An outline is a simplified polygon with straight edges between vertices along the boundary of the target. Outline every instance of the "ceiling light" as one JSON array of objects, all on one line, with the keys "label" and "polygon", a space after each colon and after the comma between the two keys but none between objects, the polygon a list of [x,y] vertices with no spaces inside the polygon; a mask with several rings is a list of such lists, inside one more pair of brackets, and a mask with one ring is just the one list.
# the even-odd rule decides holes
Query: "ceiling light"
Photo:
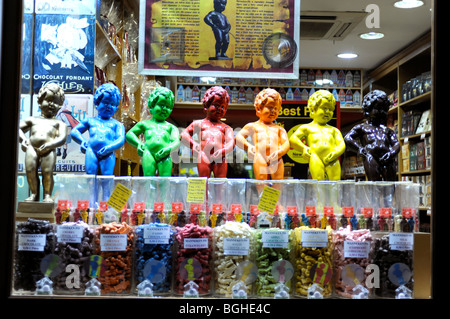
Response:
[{"label": "ceiling light", "polygon": [[379,32],[369,32],[361,34],[358,36],[363,39],[371,40],[376,39],[380,39],[384,37],[384,34]]},{"label": "ceiling light", "polygon": [[399,8],[406,9],[419,7],[423,5],[424,3],[423,1],[417,0],[402,0],[394,3],[394,7]]},{"label": "ceiling light", "polygon": [[354,53],[341,53],[336,56],[343,59],[352,59],[357,57],[358,55]]}]

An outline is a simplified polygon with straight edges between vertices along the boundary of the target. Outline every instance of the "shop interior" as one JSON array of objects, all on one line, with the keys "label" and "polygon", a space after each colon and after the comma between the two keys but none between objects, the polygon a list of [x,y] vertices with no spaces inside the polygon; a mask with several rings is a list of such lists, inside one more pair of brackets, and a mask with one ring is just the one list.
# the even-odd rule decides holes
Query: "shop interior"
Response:
[{"label": "shop interior", "polygon": [[[289,98],[288,90],[308,93],[322,89],[336,91],[339,106],[334,114],[334,123],[345,136],[356,124],[364,122],[364,113],[361,107],[362,97],[374,90],[382,90],[387,94],[391,103],[387,126],[396,132],[400,145],[400,150],[396,161],[397,181],[411,181],[420,185],[419,227],[414,236],[414,286],[415,299],[431,299],[431,232],[434,209],[432,203],[433,165],[433,127],[429,124],[423,127],[418,124],[424,121],[433,122],[435,104],[433,92],[434,31],[433,1],[425,0],[421,6],[414,8],[402,8],[394,6],[394,1],[349,0],[345,1],[315,0],[302,0],[300,6],[299,79],[257,79],[222,76],[219,71],[216,76],[164,75],[139,74],[139,44],[142,39],[139,31],[140,13],[145,0],[98,0],[95,15],[95,37],[87,40],[95,42],[93,86],[94,90],[102,84],[112,82],[118,86],[122,95],[121,105],[113,118],[123,123],[126,131],[151,116],[146,105],[150,92],[160,86],[168,87],[175,95],[174,109],[167,121],[179,128],[185,128],[194,121],[206,117],[200,100],[192,100],[192,91],[186,93],[187,88],[201,91],[216,85],[229,87],[231,101],[222,121],[237,131],[249,123],[257,120],[252,98],[247,100],[237,92],[242,88],[252,91],[271,87],[283,93],[283,101],[296,101],[305,99],[294,94]],[[128,142],[115,153],[116,159],[113,176],[143,176],[142,159]],[[56,175],[73,174],[84,175],[78,144],[61,147]],[[341,180],[366,181],[363,162],[354,151],[348,149],[341,157]],[[36,80],[32,76],[22,77],[21,117],[36,115]],[[17,203],[27,197],[29,192],[27,184],[23,153],[18,146]],[[294,162],[285,166],[284,179],[307,179],[311,177],[306,165]],[[173,166],[172,176],[199,177],[195,162],[187,160]],[[341,72],[353,75],[354,84],[327,85],[322,75]],[[254,178],[253,166],[246,160],[242,176],[231,166],[227,178],[243,177]],[[96,111],[92,105],[93,91],[78,96],[90,95],[92,98],[83,98],[80,103],[88,103],[87,115],[95,116]],[[296,125],[294,118],[280,116],[278,120],[291,127]],[[30,39],[37,39],[35,20],[30,25]],[[192,151],[181,145],[180,156],[192,157]],[[23,53],[23,58],[41,54],[34,46],[31,51]],[[31,19],[36,19],[37,13],[29,13]],[[34,10],[38,10],[39,1],[35,0]],[[24,1],[24,6],[30,5],[34,1]],[[36,65],[31,61],[31,75]],[[360,81],[356,82],[356,74],[360,75]],[[301,82],[302,73],[307,81]],[[400,5],[411,1],[402,0]]]}]

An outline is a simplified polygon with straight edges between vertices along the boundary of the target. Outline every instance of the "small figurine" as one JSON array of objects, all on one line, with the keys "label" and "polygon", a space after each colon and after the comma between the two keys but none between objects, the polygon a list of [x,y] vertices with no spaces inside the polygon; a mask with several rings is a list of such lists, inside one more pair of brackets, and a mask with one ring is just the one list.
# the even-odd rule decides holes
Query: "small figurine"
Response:
[{"label": "small figurine", "polygon": [[[214,177],[218,178],[227,176],[227,164],[225,156],[233,150],[235,143],[233,129],[220,120],[226,113],[230,99],[227,91],[219,86],[214,86],[207,90],[202,99],[203,108],[206,115],[205,119],[193,121],[182,133],[181,138],[182,143],[190,147],[197,156],[197,164],[199,176],[209,178],[213,171]],[[197,133],[199,137],[199,142],[196,142],[192,136]]]},{"label": "small figurine", "polygon": [[[27,179],[31,194],[25,201],[39,201],[39,179],[38,172],[40,163],[44,195],[42,202],[53,203],[52,194],[54,182],[53,177],[53,172],[57,157],[56,153],[56,149],[65,143],[67,135],[67,127],[62,121],[54,118],[62,106],[65,100],[65,95],[63,89],[54,83],[49,83],[42,87],[38,94],[38,103],[41,113],[41,117],[29,117],[20,123],[19,138],[22,150],[25,152],[25,164]],[[29,131],[29,140],[24,134]]]},{"label": "small figurine", "polygon": [[[288,137],[284,128],[273,122],[277,119],[281,106],[282,100],[280,95],[275,89],[264,89],[258,93],[255,99],[254,106],[259,120],[245,125],[236,136],[236,145],[248,152],[248,156],[249,160],[253,161],[253,167],[255,178],[259,180],[280,179],[284,179],[284,165],[282,156],[286,154],[290,147]],[[250,135],[252,143],[246,140]]]},{"label": "small figurine", "polygon": [[[71,134],[73,140],[79,144],[82,153],[85,153],[85,158],[86,174],[92,174],[109,175],[113,174],[116,159],[114,152],[122,147],[125,141],[125,132],[124,125],[118,121],[112,118],[118,108],[121,98],[120,90],[113,83],[106,83],[97,88],[94,95],[94,104],[98,112],[97,116],[85,119],[72,129]],[[89,140],[85,139],[82,134],[87,131],[89,132]]]},{"label": "small figurine", "polygon": [[[148,99],[148,108],[152,116],[150,119],[139,122],[127,132],[126,139],[129,144],[137,148],[137,154],[142,157],[142,165],[144,176],[155,176],[157,171],[159,176],[171,176],[173,164],[172,159],[170,155],[172,151],[177,150],[180,144],[180,138],[178,128],[174,125],[166,121],[172,112],[175,100],[173,92],[169,89],[165,87],[158,87],[151,92]],[[144,135],[145,140],[143,143],[139,138],[140,133]]]},{"label": "small figurine", "polygon": [[208,58],[211,60],[232,60],[226,54],[229,44],[229,33],[231,26],[226,16],[222,13],[225,9],[228,0],[214,0],[214,10],[209,12],[204,18],[204,22],[211,27],[216,41],[215,48],[216,56]]},{"label": "small figurine", "polygon": [[366,176],[369,181],[393,181],[397,180],[395,164],[396,157],[400,149],[400,145],[394,131],[386,126],[390,102],[385,92],[378,90],[374,90],[365,95],[362,104],[366,121],[363,123],[355,125],[345,137],[345,141],[350,148],[356,151],[358,155],[362,156]]},{"label": "small figurine", "polygon": [[303,157],[308,163],[312,179],[323,180],[340,180],[341,176],[341,168],[339,158],[345,151],[345,143],[341,133],[337,128],[327,124],[332,118],[336,103],[334,97],[331,92],[324,90],[317,90],[308,100],[308,106],[310,110],[310,116],[314,121],[302,125],[294,132],[290,138],[290,143],[291,147],[300,151]]}]

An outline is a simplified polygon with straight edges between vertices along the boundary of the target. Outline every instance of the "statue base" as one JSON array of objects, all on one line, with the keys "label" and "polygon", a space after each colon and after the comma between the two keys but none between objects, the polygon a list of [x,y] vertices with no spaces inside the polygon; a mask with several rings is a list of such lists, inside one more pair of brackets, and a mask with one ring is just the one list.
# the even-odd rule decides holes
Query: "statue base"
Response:
[{"label": "statue base", "polygon": [[46,220],[50,222],[54,222],[55,220],[54,212],[56,207],[55,203],[39,202],[29,202],[23,201],[18,203],[18,207],[16,213],[16,221],[25,221],[31,218],[41,220]]}]

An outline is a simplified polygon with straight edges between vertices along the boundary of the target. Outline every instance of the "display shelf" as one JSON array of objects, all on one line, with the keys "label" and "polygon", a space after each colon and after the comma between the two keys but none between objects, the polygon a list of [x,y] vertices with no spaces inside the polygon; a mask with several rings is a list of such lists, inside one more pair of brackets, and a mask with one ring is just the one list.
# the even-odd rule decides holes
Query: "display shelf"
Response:
[{"label": "display shelf", "polygon": [[[409,180],[420,176],[424,176],[431,180],[433,173],[431,162],[432,144],[433,132],[430,125],[433,114],[432,89],[433,85],[430,81],[423,85],[425,89],[420,92],[415,92],[408,97],[405,84],[410,80],[424,77],[432,68],[431,31],[421,37],[399,52],[383,64],[368,73],[366,82],[365,93],[377,89],[385,91],[387,94],[398,93],[398,104],[392,107],[388,113],[398,124],[398,131],[397,135],[400,143],[401,149],[398,156],[398,180]],[[425,125],[418,133],[416,130],[420,121],[425,121]],[[431,202],[430,205],[421,206],[420,210],[431,210]]]}]

